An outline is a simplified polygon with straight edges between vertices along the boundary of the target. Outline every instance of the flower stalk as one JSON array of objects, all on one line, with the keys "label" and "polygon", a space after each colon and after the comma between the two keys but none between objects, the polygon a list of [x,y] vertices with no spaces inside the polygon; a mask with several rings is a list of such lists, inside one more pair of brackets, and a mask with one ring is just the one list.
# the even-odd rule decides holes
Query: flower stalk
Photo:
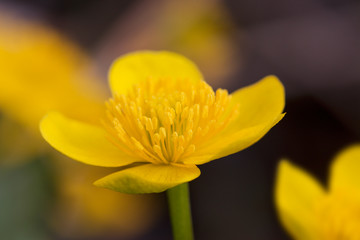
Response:
[{"label": "flower stalk", "polygon": [[172,225],[173,235],[174,240],[194,240],[193,233],[191,210],[188,183],[184,183],[167,190],[167,194],[170,216]]}]

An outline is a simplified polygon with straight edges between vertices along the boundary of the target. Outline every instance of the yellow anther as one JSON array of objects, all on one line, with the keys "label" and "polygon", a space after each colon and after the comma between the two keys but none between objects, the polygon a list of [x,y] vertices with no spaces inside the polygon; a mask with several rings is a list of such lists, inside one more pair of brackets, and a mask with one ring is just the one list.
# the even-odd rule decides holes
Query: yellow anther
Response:
[{"label": "yellow anther", "polygon": [[181,104],[185,105],[186,103],[186,94],[183,92],[181,92],[180,97]]},{"label": "yellow anther", "polygon": [[191,153],[195,152],[195,146],[196,145],[192,144],[186,149],[186,154],[193,154]]},{"label": "yellow anther", "polygon": [[205,98],[205,89],[201,89],[203,90],[200,90],[200,95],[199,93],[200,98],[200,102],[204,102]]},{"label": "yellow anther", "polygon": [[156,110],[153,108],[151,108],[150,112],[151,114],[152,119],[153,118],[157,118]]},{"label": "yellow anther", "polygon": [[160,144],[160,140],[161,140],[160,134],[156,133],[153,135],[153,139],[156,144]]},{"label": "yellow anther", "polygon": [[192,89],[191,92],[191,102],[195,102],[194,101],[196,95],[196,93],[195,89]]},{"label": "yellow anther", "polygon": [[209,129],[209,125],[207,126],[201,131],[201,135],[204,136],[208,133]]},{"label": "yellow anther", "polygon": [[191,119],[192,120],[194,116],[194,109],[192,106],[189,110],[189,112],[188,116],[189,120]]},{"label": "yellow anther", "polygon": [[190,118],[187,122],[185,131],[189,131],[189,130],[193,129],[194,121],[191,119]]},{"label": "yellow anther", "polygon": [[216,92],[216,99],[219,101],[221,98],[223,94],[223,93],[222,89],[217,89]]},{"label": "yellow anther", "polygon": [[137,110],[139,118],[141,118],[143,116],[142,111],[142,109],[139,105],[137,109]]},{"label": "yellow anther", "polygon": [[197,118],[200,114],[200,105],[199,104],[195,104],[194,107],[195,116],[197,116]]},{"label": "yellow anther", "polygon": [[159,129],[160,139],[164,140],[162,139],[165,139],[167,134],[166,135],[166,131],[164,127],[162,127]]},{"label": "yellow anther", "polygon": [[189,107],[187,105],[183,110],[181,116],[182,119],[186,119],[188,116],[189,111]]},{"label": "yellow anther", "polygon": [[190,141],[192,139],[193,135],[193,130],[192,129],[188,129],[190,130],[186,131],[185,135],[185,139],[186,141]]},{"label": "yellow anther", "polygon": [[205,119],[208,117],[209,109],[208,105],[206,105],[203,107],[202,114],[202,118]]},{"label": "yellow anther", "polygon": [[137,122],[137,125],[138,127],[141,131],[144,130],[144,127],[140,119],[138,118],[136,122]]},{"label": "yellow anther", "polygon": [[114,126],[114,127],[119,134],[123,135],[127,134],[126,133],[122,126],[120,125],[122,124],[118,124]]},{"label": "yellow anther", "polygon": [[175,118],[176,114],[176,112],[174,108],[170,108],[170,110],[169,111],[172,118],[173,120]]},{"label": "yellow anther", "polygon": [[131,140],[138,150],[143,151],[144,149],[143,145],[137,140],[133,137],[131,137]]},{"label": "yellow anther", "polygon": [[158,119],[156,117],[152,117],[151,121],[153,125],[153,128],[154,130],[158,128]]},{"label": "yellow anther", "polygon": [[213,92],[212,92],[207,95],[207,99],[206,104],[209,106],[213,104],[215,99],[215,96]]},{"label": "yellow anther", "polygon": [[181,145],[178,149],[178,153],[181,154],[184,152],[184,147],[182,146]]},{"label": "yellow anther", "polygon": [[170,125],[173,125],[174,123],[174,119],[172,114],[170,111],[166,113],[166,117],[165,120],[166,118],[166,123]]},{"label": "yellow anther", "polygon": [[178,137],[178,133],[177,132],[173,132],[172,134],[172,138],[175,139],[179,138]]},{"label": "yellow anther", "polygon": [[185,139],[184,135],[180,135],[182,136],[179,136],[178,140],[179,146],[183,146],[185,143]]},{"label": "yellow anther", "polygon": [[154,130],[154,127],[151,119],[150,118],[146,118],[146,124],[145,122],[146,126],[146,130],[149,131],[149,132]]},{"label": "yellow anther", "polygon": [[218,89],[215,94],[212,88],[202,81],[195,83],[191,80],[183,80],[183,84],[179,86],[169,79],[165,78],[159,79],[153,78],[149,78],[134,86],[133,89],[126,94],[116,95],[106,103],[107,110],[106,115],[108,120],[104,122],[106,129],[112,136],[114,142],[118,141],[115,145],[123,149],[130,154],[135,155],[152,162],[162,163],[175,162],[181,162],[182,157],[186,157],[195,151],[195,146],[201,145],[211,136],[220,132],[238,115],[237,106],[229,105],[230,97],[226,90]]},{"label": "yellow anther", "polygon": [[176,102],[175,109],[177,115],[179,115],[181,112],[181,103],[180,102]]},{"label": "yellow anther", "polygon": [[162,151],[160,146],[158,145],[154,145],[153,147],[155,154],[156,152],[159,156],[162,155]]},{"label": "yellow anther", "polygon": [[136,106],[134,102],[131,102],[130,105],[130,109],[133,116],[137,116]]}]

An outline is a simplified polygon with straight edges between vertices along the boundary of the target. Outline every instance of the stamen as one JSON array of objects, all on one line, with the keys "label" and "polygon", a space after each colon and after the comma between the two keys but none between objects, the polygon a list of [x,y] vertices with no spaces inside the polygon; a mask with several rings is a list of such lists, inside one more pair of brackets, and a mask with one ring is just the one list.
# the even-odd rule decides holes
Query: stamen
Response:
[{"label": "stamen", "polygon": [[110,135],[109,138],[113,144],[131,155],[140,157],[147,161],[158,164],[181,163],[182,159],[189,156],[206,143],[209,138],[218,134],[230,124],[238,116],[237,106],[230,105],[230,97],[226,90],[218,89],[215,93],[209,85],[202,81],[195,84],[189,80],[182,80],[180,85],[178,80],[176,81],[169,79],[158,79],[148,78],[148,79],[134,86],[132,90],[126,95],[116,95],[106,103],[107,113],[107,118],[104,122],[105,128]]}]

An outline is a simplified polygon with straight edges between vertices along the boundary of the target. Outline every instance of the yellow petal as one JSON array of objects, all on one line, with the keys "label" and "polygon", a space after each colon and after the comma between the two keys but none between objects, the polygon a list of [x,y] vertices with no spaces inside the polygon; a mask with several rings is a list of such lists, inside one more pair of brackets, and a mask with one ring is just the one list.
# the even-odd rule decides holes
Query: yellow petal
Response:
[{"label": "yellow petal", "polygon": [[339,190],[341,191],[345,190],[356,191],[360,196],[360,144],[356,144],[347,148],[338,154],[332,164],[330,172],[331,176],[330,181],[330,187],[331,191],[335,190]]},{"label": "yellow petal", "polygon": [[40,124],[40,131],[45,140],[56,149],[66,155],[74,159],[87,164],[106,167],[115,167],[127,165],[141,160],[127,155],[121,151],[107,140],[106,133],[102,128],[92,125],[69,119],[56,112],[51,112],[44,117]]},{"label": "yellow petal", "polygon": [[182,165],[178,164],[166,165],[146,164],[128,168],[112,174],[98,180],[94,184],[98,186],[125,193],[152,193],[161,192],[185,182],[188,182],[196,178],[200,175],[200,170],[194,165]]},{"label": "yellow petal", "polygon": [[324,190],[314,178],[304,171],[285,160],[283,160],[279,163],[275,188],[275,201],[279,217],[283,225],[292,237],[297,240],[316,240],[316,233],[314,211],[315,203],[322,198],[325,194]]},{"label": "yellow petal", "polygon": [[211,139],[202,146],[197,147],[196,152],[190,157],[183,160],[184,163],[201,164],[238,152],[250,146],[259,140],[276,124],[285,116],[282,113],[285,103],[285,95],[284,88],[280,81],[274,76],[268,76],[253,85],[240,89],[232,94],[231,100],[233,105],[239,105],[239,114],[236,120],[225,129],[223,133]]},{"label": "yellow petal", "polygon": [[232,133],[230,133],[216,137],[216,140],[212,141],[198,149],[190,157],[183,160],[183,163],[188,164],[195,164],[197,165],[206,163],[213,160],[221,158],[240,151],[250,146],[260,140],[277,122],[281,120],[284,115],[285,114],[281,114],[278,119],[272,122],[251,127]]},{"label": "yellow petal", "polygon": [[231,131],[238,129],[242,129],[264,123],[268,122],[272,122],[279,117],[283,110],[285,105],[285,92],[284,87],[277,77],[271,75],[266,77],[254,84],[240,89],[231,94],[232,98],[232,104],[239,104],[239,114],[238,118],[234,123],[229,129]]},{"label": "yellow petal", "polygon": [[169,78],[169,80],[178,80],[189,79],[194,81],[198,81],[203,79],[202,75],[194,63],[183,56],[170,52],[162,51],[158,52],[152,51],[140,51],[138,52],[131,53],[116,59],[110,69],[109,76],[110,84],[113,94],[115,93],[124,94],[135,84],[148,78]]}]

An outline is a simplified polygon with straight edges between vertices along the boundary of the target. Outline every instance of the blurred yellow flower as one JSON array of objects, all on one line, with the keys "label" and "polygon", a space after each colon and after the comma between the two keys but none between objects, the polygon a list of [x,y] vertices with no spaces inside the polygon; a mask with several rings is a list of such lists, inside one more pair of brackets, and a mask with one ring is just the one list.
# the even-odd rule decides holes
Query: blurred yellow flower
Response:
[{"label": "blurred yellow flower", "polygon": [[278,212],[282,224],[292,237],[297,240],[317,240],[321,239],[332,240],[346,239],[347,240],[360,240],[360,176],[360,145],[356,144],[342,151],[333,161],[330,170],[330,178],[328,184],[328,189],[326,189],[310,175],[303,170],[283,159],[279,165],[275,193],[275,199]]},{"label": "blurred yellow flower", "polygon": [[98,53],[99,57],[103,63],[108,63],[121,54],[139,49],[151,49],[156,50],[165,49],[183,54],[197,63],[203,74],[207,82],[212,86],[224,86],[231,80],[235,73],[241,70],[243,66],[243,62],[240,49],[243,34],[238,26],[235,30],[235,27],[223,1],[213,0],[200,0],[196,1],[190,0],[162,0],[157,1],[156,8],[152,8],[155,2],[141,1],[126,15],[121,17],[108,32],[108,35],[103,39]]},{"label": "blurred yellow flower", "polygon": [[26,126],[38,135],[38,123],[44,113],[50,110],[57,109],[77,119],[92,121],[91,114],[99,114],[102,106],[102,100],[107,94],[103,86],[94,74],[88,57],[72,43],[59,36],[56,32],[40,24],[21,21],[1,12],[0,23],[0,63],[1,69],[0,76],[0,109]]},{"label": "blurred yellow flower", "polygon": [[[32,159],[34,155],[49,151],[48,147],[40,136],[38,124],[45,113],[52,110],[57,109],[74,118],[98,124],[100,119],[96,119],[91,116],[104,114],[103,109],[103,100],[108,94],[100,80],[94,73],[90,60],[79,48],[51,29],[39,23],[22,20],[1,12],[0,17],[0,125],[1,137],[0,135],[1,165],[14,165],[20,161]],[[56,213],[53,222],[59,234],[79,237],[112,232],[116,234],[130,235],[139,234],[149,227],[156,217],[158,209],[152,198],[140,196],[127,196],[104,189],[99,189],[88,184],[88,179],[95,179],[101,174],[108,173],[106,170],[83,165],[79,166],[56,153],[51,156],[54,166],[54,173],[57,186]],[[31,151],[24,150],[31,147]],[[73,169],[79,170],[74,173]]]},{"label": "blurred yellow flower", "polygon": [[[179,184],[193,180],[200,175],[200,171],[196,165],[202,164],[242,150],[256,142],[283,117],[284,99],[284,89],[277,77],[269,76],[251,86],[239,90],[230,95],[226,90],[219,89],[215,92],[204,80],[194,63],[182,56],[171,52],[158,52],[144,51],[129,54],[117,59],[109,71],[110,83],[113,96],[106,104],[107,118],[103,120],[103,126],[95,125],[70,119],[57,112],[52,112],[45,116],[40,125],[40,129],[44,138],[56,149],[74,159],[92,165],[107,167],[122,167],[121,170],[96,181],[95,185],[126,193],[147,193],[164,191]],[[94,115],[95,120],[102,117],[98,115]]]},{"label": "blurred yellow flower", "polygon": [[[237,55],[240,53],[239,44],[241,40],[241,29],[236,29],[236,33],[229,14],[222,1],[206,0],[194,1],[190,0],[176,1],[166,0],[159,11],[157,25],[158,35],[151,38],[158,38],[159,46],[166,46],[166,48],[184,54],[196,62],[204,74],[206,81],[212,85],[215,84],[224,86],[225,82],[237,71],[241,69],[243,60]],[[186,18],[182,17],[184,12],[186,12]]]}]

